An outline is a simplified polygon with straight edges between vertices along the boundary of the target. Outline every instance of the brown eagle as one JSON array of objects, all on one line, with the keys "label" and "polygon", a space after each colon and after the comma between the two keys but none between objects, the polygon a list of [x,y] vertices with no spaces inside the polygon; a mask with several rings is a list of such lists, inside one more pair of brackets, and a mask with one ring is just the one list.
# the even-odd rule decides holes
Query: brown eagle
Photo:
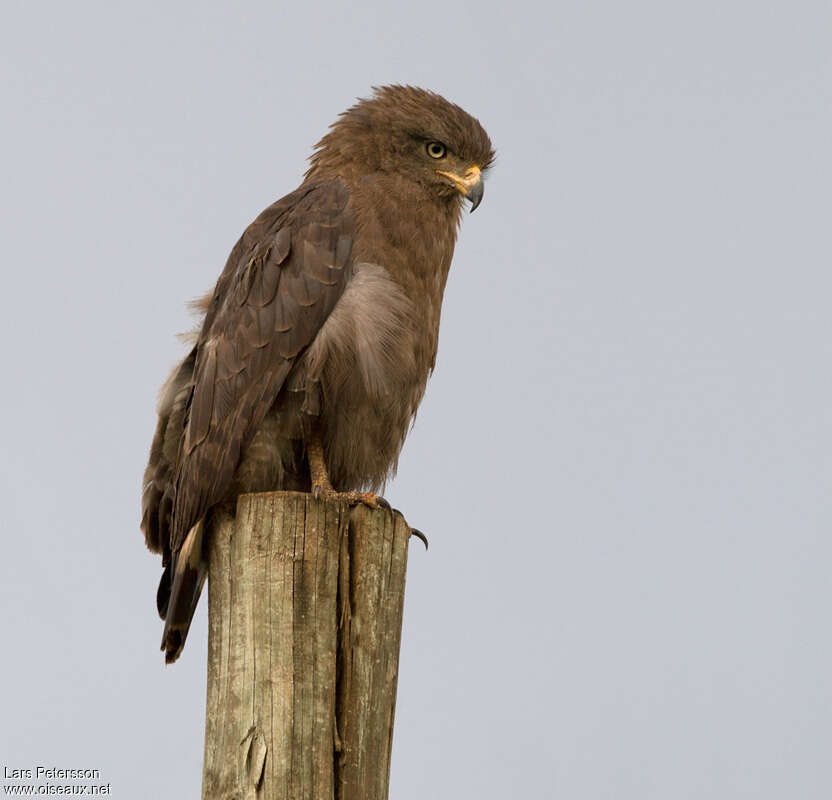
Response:
[{"label": "brown eagle", "polygon": [[437,94],[410,86],[387,86],[343,112],[316,147],[301,186],[263,211],[237,241],[212,292],[198,303],[204,316],[195,346],[169,377],[160,394],[157,425],[143,482],[141,526],[149,549],[162,554],[164,571],[157,595],[157,607],[165,623],[162,644],[167,663],[175,660],[181,652],[206,573],[205,520],[212,507],[250,491],[297,490],[376,506],[383,502],[375,493],[396,468],[397,458],[435,362],[442,300],[465,196],[475,210],[483,196],[483,174],[495,157],[489,137],[476,119]]}]

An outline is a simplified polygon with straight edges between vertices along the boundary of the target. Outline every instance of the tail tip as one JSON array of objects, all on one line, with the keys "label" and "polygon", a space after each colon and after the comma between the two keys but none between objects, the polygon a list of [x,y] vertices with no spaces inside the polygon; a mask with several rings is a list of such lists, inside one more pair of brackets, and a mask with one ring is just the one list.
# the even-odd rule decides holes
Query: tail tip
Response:
[{"label": "tail tip", "polygon": [[179,657],[184,647],[185,637],[181,631],[177,629],[165,630],[161,644],[160,650],[165,653],[165,664],[173,664]]}]

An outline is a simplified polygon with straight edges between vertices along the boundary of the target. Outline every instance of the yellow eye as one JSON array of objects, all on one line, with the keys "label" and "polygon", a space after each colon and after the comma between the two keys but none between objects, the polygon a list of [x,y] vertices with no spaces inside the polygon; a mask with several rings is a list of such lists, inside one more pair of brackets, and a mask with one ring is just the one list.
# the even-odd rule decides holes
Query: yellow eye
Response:
[{"label": "yellow eye", "polygon": [[435,159],[443,158],[446,154],[446,146],[440,142],[431,142],[426,145],[427,152],[429,156]]}]

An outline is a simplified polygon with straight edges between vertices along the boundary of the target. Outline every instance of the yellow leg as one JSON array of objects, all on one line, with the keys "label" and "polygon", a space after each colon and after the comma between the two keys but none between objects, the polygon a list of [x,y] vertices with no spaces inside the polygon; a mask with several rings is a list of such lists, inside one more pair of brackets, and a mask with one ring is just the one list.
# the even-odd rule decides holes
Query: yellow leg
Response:
[{"label": "yellow leg", "polygon": [[326,468],[322,444],[319,432],[315,429],[307,444],[307,451],[311,477],[312,489],[316,497],[323,491],[333,492]]},{"label": "yellow leg", "polygon": [[331,484],[326,467],[322,442],[319,431],[315,428],[307,443],[307,453],[310,470],[313,496],[317,499],[322,498],[327,498],[346,501],[351,505],[361,503],[373,509],[390,507],[386,500],[374,493],[353,491],[341,492],[335,491]]}]

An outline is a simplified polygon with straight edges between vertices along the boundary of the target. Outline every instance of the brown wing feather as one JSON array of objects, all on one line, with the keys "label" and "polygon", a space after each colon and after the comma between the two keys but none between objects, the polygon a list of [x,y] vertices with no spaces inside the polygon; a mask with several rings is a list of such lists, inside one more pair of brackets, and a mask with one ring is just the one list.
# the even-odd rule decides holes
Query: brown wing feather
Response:
[{"label": "brown wing feather", "polygon": [[267,209],[252,223],[234,247],[209,303],[196,347],[174,374],[172,388],[165,394],[145,480],[142,526],[151,549],[162,550],[164,571],[157,596],[159,612],[166,622],[162,643],[168,661],[175,660],[181,651],[204,578],[204,558],[201,522],[209,508],[227,497],[243,451],[279,394],[299,355],[310,345],[343,292],[352,269],[351,255],[354,227],[347,190],[339,180],[306,184]]},{"label": "brown wing feather", "polygon": [[195,346],[188,355],[173,371],[160,392],[158,407],[158,420],[143,481],[141,526],[149,549],[163,554],[163,563],[166,567],[169,560],[171,512],[172,508],[174,471],[177,459],[181,436],[184,426],[185,406],[189,396],[196,354]]},{"label": "brown wing feather", "polygon": [[170,549],[175,553],[190,530],[211,506],[224,499],[240,459],[241,452],[274,402],[298,355],[309,346],[341,295],[348,277],[354,222],[347,208],[349,196],[341,181],[334,180],[306,188],[289,208],[280,208],[278,213],[261,215],[243,237],[244,246],[231,253],[236,263],[222,274],[198,342],[192,391],[187,405],[185,430],[176,470],[176,488]]}]

